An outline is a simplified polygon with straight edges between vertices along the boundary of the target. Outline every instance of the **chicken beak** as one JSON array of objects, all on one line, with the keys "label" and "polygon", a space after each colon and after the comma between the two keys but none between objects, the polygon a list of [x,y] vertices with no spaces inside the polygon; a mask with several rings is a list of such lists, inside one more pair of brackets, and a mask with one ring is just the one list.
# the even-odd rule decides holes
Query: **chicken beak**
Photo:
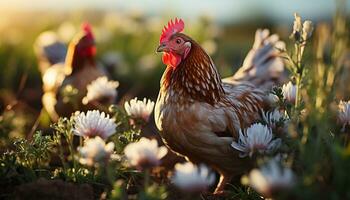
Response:
[{"label": "chicken beak", "polygon": [[157,52],[162,52],[167,51],[168,48],[167,47],[165,43],[160,44],[157,48],[156,51]]}]

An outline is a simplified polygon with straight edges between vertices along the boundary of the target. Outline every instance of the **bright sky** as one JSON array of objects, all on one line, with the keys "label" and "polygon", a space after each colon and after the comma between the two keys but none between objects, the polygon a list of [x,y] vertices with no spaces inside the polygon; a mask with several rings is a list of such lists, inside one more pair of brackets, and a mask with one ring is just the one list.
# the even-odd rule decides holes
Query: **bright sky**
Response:
[{"label": "bright sky", "polygon": [[[62,0],[58,1],[50,0],[0,0],[0,9],[38,10],[45,10],[49,9],[58,10],[69,10],[89,8],[93,8],[111,10],[140,10],[152,15],[160,15],[168,12],[175,13],[180,17],[191,17],[200,15],[206,13],[218,20],[233,19],[238,20],[256,15],[269,17],[278,21],[290,20],[290,16],[296,11],[304,17],[312,20],[316,20],[322,18],[328,18],[334,14],[336,0],[248,0],[164,0],[80,0]],[[347,1],[347,7],[350,11],[350,1]]]}]

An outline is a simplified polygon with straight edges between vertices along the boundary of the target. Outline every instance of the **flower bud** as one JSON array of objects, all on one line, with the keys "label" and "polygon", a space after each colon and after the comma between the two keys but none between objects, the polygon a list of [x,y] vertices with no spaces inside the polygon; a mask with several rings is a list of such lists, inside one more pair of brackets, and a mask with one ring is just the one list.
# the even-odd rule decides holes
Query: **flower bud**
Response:
[{"label": "flower bud", "polygon": [[303,27],[302,36],[303,40],[306,40],[310,38],[312,34],[313,30],[313,25],[311,21],[307,20],[303,23]]},{"label": "flower bud", "polygon": [[293,26],[293,31],[290,37],[296,39],[294,40],[299,41],[301,36],[302,28],[302,22],[301,18],[298,13],[294,13],[294,18],[295,18]]}]

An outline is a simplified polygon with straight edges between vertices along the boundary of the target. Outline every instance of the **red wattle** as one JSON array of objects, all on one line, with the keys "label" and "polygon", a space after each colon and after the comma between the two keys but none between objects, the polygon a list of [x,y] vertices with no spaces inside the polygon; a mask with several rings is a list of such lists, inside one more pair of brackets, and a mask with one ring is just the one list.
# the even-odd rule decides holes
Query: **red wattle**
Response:
[{"label": "red wattle", "polygon": [[162,58],[163,63],[168,66],[170,66],[174,68],[175,68],[180,64],[181,60],[181,56],[180,56],[176,54],[164,52]]}]

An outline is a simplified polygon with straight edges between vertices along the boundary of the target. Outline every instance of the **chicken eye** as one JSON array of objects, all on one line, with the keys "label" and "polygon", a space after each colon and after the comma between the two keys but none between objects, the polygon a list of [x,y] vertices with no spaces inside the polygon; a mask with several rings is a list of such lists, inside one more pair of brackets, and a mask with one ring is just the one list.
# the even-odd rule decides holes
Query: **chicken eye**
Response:
[{"label": "chicken eye", "polygon": [[181,42],[180,38],[179,40],[178,38],[176,41],[177,44],[180,44]]}]

